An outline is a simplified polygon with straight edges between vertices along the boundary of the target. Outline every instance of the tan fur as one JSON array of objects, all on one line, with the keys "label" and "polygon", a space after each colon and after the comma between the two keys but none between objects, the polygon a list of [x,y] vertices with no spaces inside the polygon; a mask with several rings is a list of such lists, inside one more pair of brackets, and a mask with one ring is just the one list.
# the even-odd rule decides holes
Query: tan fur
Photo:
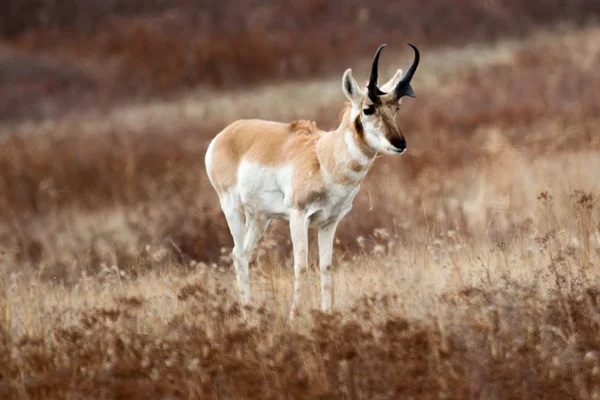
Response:
[{"label": "tan fur", "polygon": [[242,158],[267,166],[278,166],[289,163],[297,163],[300,159],[305,158],[308,150],[313,146],[317,136],[305,135],[306,129],[291,129],[291,124],[287,124],[261,120],[238,120],[228,126],[216,137],[213,150],[213,166],[211,178],[219,188],[219,190],[224,190],[236,184],[238,168]]},{"label": "tan fur", "polygon": [[[238,167],[243,159],[265,166],[276,166],[292,165],[295,171],[292,184],[294,195],[291,201],[300,209],[325,195],[325,181],[321,171],[321,161],[335,183],[355,186],[358,182],[346,173],[346,169],[358,172],[363,171],[366,167],[351,159],[344,142],[344,132],[352,130],[356,144],[368,158],[374,156],[373,152],[362,139],[360,133],[356,131],[350,117],[351,107],[345,107],[342,116],[342,122],[337,130],[330,132],[319,130],[313,121],[300,120],[289,123],[283,123],[261,120],[239,120],[226,127],[216,138],[213,150],[213,166],[210,177],[220,192],[236,184]],[[338,162],[345,159],[345,163]]]},{"label": "tan fur", "polygon": [[[351,106],[347,105],[342,112],[341,123],[337,130],[330,137],[320,142],[319,153],[322,161],[326,169],[331,175],[334,182],[346,185],[355,185],[359,183],[346,173],[348,169],[354,172],[361,172],[368,168],[352,158],[348,152],[344,139],[344,132],[351,132],[353,140],[364,155],[368,158],[373,158],[376,154],[367,144],[363,139],[363,133],[356,129],[356,121],[351,120]],[[338,163],[335,162],[337,156]],[[340,163],[339,160],[346,161]]]},{"label": "tan fur", "polygon": [[306,121],[295,121],[289,124],[260,120],[241,120],[233,123],[224,129],[216,138],[213,150],[213,165],[211,178],[221,192],[236,184],[238,168],[243,158],[250,162],[257,163],[261,165],[275,167],[285,165],[292,165],[296,172],[294,185],[299,189],[296,194],[295,202],[302,203],[307,199],[316,196],[313,192],[318,191],[325,186],[319,171],[319,163],[315,151],[316,143],[322,134],[313,123]]}]

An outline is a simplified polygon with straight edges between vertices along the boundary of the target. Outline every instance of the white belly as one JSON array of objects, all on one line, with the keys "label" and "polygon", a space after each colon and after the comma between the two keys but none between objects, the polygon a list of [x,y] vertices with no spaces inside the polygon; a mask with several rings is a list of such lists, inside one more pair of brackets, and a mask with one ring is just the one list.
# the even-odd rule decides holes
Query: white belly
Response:
[{"label": "white belly", "polygon": [[289,214],[290,204],[286,200],[286,193],[289,192],[292,172],[291,168],[285,167],[268,167],[262,166],[245,161],[241,162],[238,172],[238,183],[237,188],[242,202],[244,206],[263,213],[270,218],[284,217]]},{"label": "white belly", "polygon": [[[291,194],[293,170],[291,167],[268,167],[244,161],[239,166],[237,190],[244,208],[249,211],[262,213],[266,217],[288,220],[292,209]],[[310,226],[321,226],[341,218],[351,210],[352,202],[359,190],[359,186],[350,186],[331,184],[327,189],[324,200],[308,205],[306,211],[309,216]]]}]

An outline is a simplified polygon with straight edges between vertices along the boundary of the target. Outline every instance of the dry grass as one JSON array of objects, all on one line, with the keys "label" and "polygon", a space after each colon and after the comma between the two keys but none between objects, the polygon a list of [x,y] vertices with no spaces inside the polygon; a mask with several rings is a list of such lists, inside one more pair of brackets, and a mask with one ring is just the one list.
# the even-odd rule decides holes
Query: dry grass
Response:
[{"label": "dry grass", "polygon": [[[600,288],[596,277],[597,259],[589,264],[582,235],[598,238],[599,231],[587,223],[588,231],[569,221],[598,221],[598,199],[581,195],[562,205],[545,194],[537,201],[536,217],[549,217],[548,230],[539,233],[524,227],[508,241],[473,246],[463,240],[459,231],[407,240],[380,229],[374,237],[380,245],[336,269],[336,310],[332,316],[309,310],[319,305],[317,272],[309,272],[310,292],[306,294],[302,317],[292,326],[285,320],[292,289],[292,269],[265,259],[252,272],[256,306],[242,315],[236,301],[233,271],[215,269],[203,263],[183,264],[151,246],[139,254],[139,267],[153,270],[137,277],[133,266],[107,264],[94,276],[85,275],[71,287],[44,281],[23,273],[4,274],[0,279],[2,290],[2,339],[0,343],[0,391],[9,398],[320,398],[596,398],[600,393],[597,379],[600,368],[598,326]],[[563,220],[558,217],[565,204],[572,208],[573,214]]]},{"label": "dry grass", "polygon": [[[410,149],[404,158],[380,157],[347,218],[340,225],[335,252],[336,308],[331,316],[314,311],[320,303],[318,274],[312,269],[300,319],[291,326],[286,320],[293,284],[287,224],[275,223],[257,249],[251,270],[255,308],[242,311],[236,303],[236,287],[229,254],[231,239],[202,167],[207,141],[227,123],[238,117],[257,116],[276,119],[313,118],[323,127],[334,127],[343,100],[338,77],[228,92],[198,91],[168,100],[147,101],[37,121],[33,119],[3,124],[0,133],[0,398],[487,398],[599,399],[600,347],[599,338],[600,184],[593,171],[600,169],[600,123],[599,28],[577,30],[536,34],[524,40],[426,52],[414,83],[418,98],[404,103],[399,119]],[[400,56],[389,56],[382,67],[388,77]],[[366,75],[365,59],[358,67]]]}]

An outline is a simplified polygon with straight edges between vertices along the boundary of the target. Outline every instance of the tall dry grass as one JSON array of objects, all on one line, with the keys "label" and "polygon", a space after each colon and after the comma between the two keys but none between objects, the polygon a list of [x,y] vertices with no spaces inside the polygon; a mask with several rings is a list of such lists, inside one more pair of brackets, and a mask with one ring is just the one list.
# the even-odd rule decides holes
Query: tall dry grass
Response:
[{"label": "tall dry grass", "polygon": [[[543,193],[535,203],[535,217],[549,219],[545,231],[523,227],[506,241],[471,245],[459,230],[408,239],[380,229],[374,237],[379,244],[335,269],[336,310],[330,316],[310,309],[319,308],[318,272],[309,270],[309,290],[304,298],[300,317],[292,326],[286,319],[293,286],[292,269],[266,258],[251,272],[255,306],[243,310],[238,306],[233,270],[217,270],[204,263],[183,264],[159,248],[147,247],[139,256],[137,268],[152,270],[139,276],[132,265],[105,265],[93,276],[85,274],[71,287],[22,272],[4,273],[0,277],[3,296],[0,338],[0,393],[9,398],[408,398],[565,398],[592,399],[600,395],[598,323],[600,289],[597,280],[597,255],[590,264],[583,235],[599,238],[597,197],[577,192],[565,205],[558,200],[563,193]],[[573,214],[561,219],[563,208],[570,207]]]}]

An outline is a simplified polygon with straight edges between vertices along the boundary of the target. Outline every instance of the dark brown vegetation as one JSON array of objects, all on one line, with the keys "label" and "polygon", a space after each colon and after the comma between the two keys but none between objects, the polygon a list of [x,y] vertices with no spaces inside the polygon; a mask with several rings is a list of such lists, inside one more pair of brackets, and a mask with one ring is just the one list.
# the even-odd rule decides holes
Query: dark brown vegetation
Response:
[{"label": "dark brown vegetation", "polygon": [[[430,0],[424,3],[418,0],[396,2],[379,0],[373,2],[320,0],[281,2],[243,1],[190,1],[88,0],[83,3],[76,0],[7,0],[0,5],[0,34],[21,53],[5,53],[0,60],[3,69],[15,63],[22,65],[18,76],[6,76],[4,85],[18,85],[25,92],[13,99],[14,89],[2,94],[0,116],[5,119],[37,114],[46,115],[55,108],[62,112],[66,108],[87,107],[113,103],[116,99],[134,94],[163,95],[202,84],[231,88],[268,81],[279,81],[334,73],[367,56],[382,42],[387,42],[397,49],[407,41],[415,42],[426,52],[437,46],[482,42],[507,36],[523,37],[540,26],[563,22],[577,26],[593,21],[600,13],[600,5],[595,0],[519,0],[496,2]],[[59,108],[29,93],[32,88],[63,103]],[[41,78],[39,70],[43,67],[51,77]],[[27,61],[26,67],[21,61],[24,56]]]}]

